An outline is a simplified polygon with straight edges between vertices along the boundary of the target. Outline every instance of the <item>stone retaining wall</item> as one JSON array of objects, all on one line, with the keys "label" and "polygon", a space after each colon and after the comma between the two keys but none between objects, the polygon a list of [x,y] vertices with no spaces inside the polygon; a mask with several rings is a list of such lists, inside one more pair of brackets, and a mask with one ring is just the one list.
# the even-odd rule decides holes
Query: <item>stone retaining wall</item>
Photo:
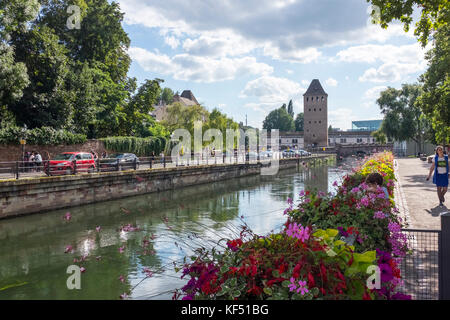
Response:
[{"label": "stone retaining wall", "polygon": [[[191,185],[195,185],[245,176],[260,174],[262,164],[253,164],[213,165],[207,166],[181,167],[162,169],[149,169],[89,174],[82,174],[71,176],[46,177],[29,179],[22,179],[14,181],[7,181],[0,183],[0,218],[11,217],[97,202],[127,197],[142,194],[179,188]],[[299,159],[285,159],[280,161],[279,166],[280,170],[295,167],[299,164]]]}]

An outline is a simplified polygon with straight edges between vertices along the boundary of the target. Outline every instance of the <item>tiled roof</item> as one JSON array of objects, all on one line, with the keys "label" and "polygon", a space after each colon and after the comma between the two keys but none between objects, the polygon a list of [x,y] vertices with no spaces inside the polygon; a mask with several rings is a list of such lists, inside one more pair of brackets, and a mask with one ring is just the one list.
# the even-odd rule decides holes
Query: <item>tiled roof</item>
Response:
[{"label": "tiled roof", "polygon": [[310,85],[304,95],[327,95],[327,94],[322,87],[319,80],[317,79],[313,79]]}]

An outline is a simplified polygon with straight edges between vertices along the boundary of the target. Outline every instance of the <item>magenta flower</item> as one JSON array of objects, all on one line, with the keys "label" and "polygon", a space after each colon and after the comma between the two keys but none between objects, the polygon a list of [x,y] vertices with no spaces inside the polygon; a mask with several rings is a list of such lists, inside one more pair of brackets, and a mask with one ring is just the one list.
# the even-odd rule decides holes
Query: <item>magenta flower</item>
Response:
[{"label": "magenta flower", "polygon": [[125,247],[123,246],[121,247],[119,247],[119,253],[121,253],[121,255],[124,251]]},{"label": "magenta flower", "polygon": [[288,288],[290,289],[290,293],[291,292],[297,289],[297,287],[295,282],[295,278],[291,277],[290,280],[291,283],[288,286]]},{"label": "magenta flower", "polygon": [[361,198],[361,204],[365,206],[365,207],[369,206],[369,198],[367,196],[363,196],[365,197]]},{"label": "magenta flower", "polygon": [[96,232],[100,232],[101,228],[102,227],[98,226],[96,228]]},{"label": "magenta flower", "polygon": [[337,181],[334,181],[332,185],[335,187],[339,186],[338,185]]},{"label": "magenta flower", "polygon": [[65,253],[73,253],[73,247],[71,245],[67,245],[65,248],[64,254]]},{"label": "magenta flower", "polygon": [[298,290],[297,288],[297,292],[298,294],[300,290],[302,292],[300,292],[302,296],[309,292],[309,290],[308,290],[306,285],[306,281],[298,281],[299,285]]},{"label": "magenta flower", "polygon": [[386,214],[381,211],[376,211],[374,214],[373,218],[378,219],[382,219],[386,218]]},{"label": "magenta flower", "polygon": [[71,220],[71,216],[72,217],[70,212],[67,212],[63,217],[64,220],[69,221]]},{"label": "magenta flower", "polygon": [[83,267],[81,267],[80,270],[81,273],[83,273],[87,270]]},{"label": "magenta flower", "polygon": [[128,294],[126,293],[122,293],[124,294],[120,295],[120,299],[124,300],[128,299]]},{"label": "magenta flower", "polygon": [[119,278],[119,282],[120,280],[123,284],[125,281],[125,279],[123,275],[120,275]]},{"label": "magenta flower", "polygon": [[301,190],[299,194],[300,197],[303,197],[305,195],[305,191],[303,190]]}]

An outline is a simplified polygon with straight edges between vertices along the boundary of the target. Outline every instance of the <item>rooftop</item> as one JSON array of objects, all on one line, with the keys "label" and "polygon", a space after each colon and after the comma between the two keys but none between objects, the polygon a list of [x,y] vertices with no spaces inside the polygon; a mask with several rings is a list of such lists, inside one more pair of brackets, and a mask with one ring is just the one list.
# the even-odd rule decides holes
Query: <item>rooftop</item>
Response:
[{"label": "rooftop", "polygon": [[321,85],[320,81],[317,79],[313,79],[307,90],[304,95],[326,95],[327,97],[327,93],[326,93]]}]

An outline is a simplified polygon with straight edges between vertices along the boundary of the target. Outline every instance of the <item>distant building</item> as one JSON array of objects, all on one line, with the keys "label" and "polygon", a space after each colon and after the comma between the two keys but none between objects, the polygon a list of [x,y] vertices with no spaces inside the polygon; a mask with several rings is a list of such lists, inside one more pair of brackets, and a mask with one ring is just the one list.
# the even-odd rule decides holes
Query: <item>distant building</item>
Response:
[{"label": "distant building", "polygon": [[305,146],[324,147],[328,146],[328,114],[327,101],[328,95],[322,87],[318,79],[314,79],[303,96],[304,98],[304,142]]},{"label": "distant building", "polygon": [[362,121],[352,121],[352,131],[370,131],[370,132],[378,130],[381,126],[381,124],[383,120],[364,120]]},{"label": "distant building", "polygon": [[[176,94],[173,99],[174,103],[178,102],[185,106],[190,106],[199,105],[199,104],[195,97],[191,91],[192,90],[184,90],[181,95]],[[161,121],[165,119],[167,116],[167,109],[168,105],[166,105],[163,101],[159,101],[159,103],[158,104],[154,106],[154,110],[151,114],[157,121]]]},{"label": "distant building", "polygon": [[[333,131],[328,134],[328,146],[344,145],[361,144],[375,144],[376,142],[375,138],[372,136],[370,131]],[[308,149],[309,147],[307,143],[305,145],[304,132],[279,132],[279,136],[278,143],[280,150],[293,149]],[[270,131],[267,132],[268,142],[268,147],[271,148]]]}]

